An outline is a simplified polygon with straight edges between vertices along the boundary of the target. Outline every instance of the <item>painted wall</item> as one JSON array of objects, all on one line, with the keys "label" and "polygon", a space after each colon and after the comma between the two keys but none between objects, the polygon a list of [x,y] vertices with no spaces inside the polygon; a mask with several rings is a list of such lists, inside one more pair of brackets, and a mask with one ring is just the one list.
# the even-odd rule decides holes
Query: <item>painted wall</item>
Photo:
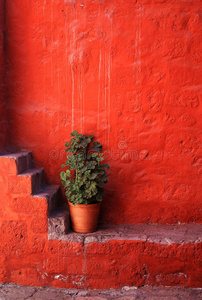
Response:
[{"label": "painted wall", "polygon": [[103,143],[107,161],[111,166],[109,183],[106,188],[106,195],[102,208],[101,221],[112,223],[131,223],[152,222],[156,223],[201,222],[200,211],[201,188],[198,183],[201,174],[200,121],[201,114],[200,97],[201,55],[199,50],[201,45],[200,0],[185,1],[157,0],[114,0],[110,1],[92,0],[80,0],[72,1],[62,0],[26,1],[11,0],[6,3],[7,55],[7,79],[9,106],[9,143],[13,148],[31,150],[38,165],[45,167],[48,183],[59,183],[60,164],[65,161],[64,144],[69,138],[71,131],[75,129],[82,133],[95,135],[98,141]]},{"label": "painted wall", "polygon": [[4,50],[4,36],[5,38],[4,31],[4,0],[0,0],[0,151],[4,149],[5,148],[6,140],[6,127],[7,120],[6,115],[5,96],[5,69]]}]

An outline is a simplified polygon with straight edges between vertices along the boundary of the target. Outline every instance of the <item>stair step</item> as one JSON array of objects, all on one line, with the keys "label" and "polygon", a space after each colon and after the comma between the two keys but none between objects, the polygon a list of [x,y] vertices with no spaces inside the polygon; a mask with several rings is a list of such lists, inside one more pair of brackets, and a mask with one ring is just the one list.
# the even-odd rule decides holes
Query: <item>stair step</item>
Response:
[{"label": "stair step", "polygon": [[70,226],[69,221],[69,213],[67,209],[62,207],[60,208],[59,208],[50,215],[48,219],[48,231],[50,234],[54,234],[61,235],[68,233],[69,231]]},{"label": "stair step", "polygon": [[17,169],[17,174],[20,174],[28,169],[31,169],[33,167],[32,160],[31,152],[27,151],[23,151],[21,152],[12,153],[8,153],[1,155],[0,156],[0,157],[5,158],[14,159]]},{"label": "stair step", "polygon": [[44,187],[45,183],[45,176],[44,169],[42,168],[32,168],[34,169],[29,169],[23,172],[18,175],[20,177],[22,176],[31,177],[31,190],[32,194],[34,194],[38,192],[38,191]]},{"label": "stair step", "polygon": [[17,157],[16,162],[18,173],[19,174],[27,170],[27,169],[31,169],[33,167],[32,162],[31,152],[26,152],[28,151],[19,153]]},{"label": "stair step", "polygon": [[59,186],[55,185],[48,185],[46,186],[40,190],[35,194],[32,196],[37,197],[43,198],[41,197],[43,197],[47,199],[48,207],[48,214],[50,215],[53,211],[57,209],[60,204],[61,194],[60,196],[61,191]]}]

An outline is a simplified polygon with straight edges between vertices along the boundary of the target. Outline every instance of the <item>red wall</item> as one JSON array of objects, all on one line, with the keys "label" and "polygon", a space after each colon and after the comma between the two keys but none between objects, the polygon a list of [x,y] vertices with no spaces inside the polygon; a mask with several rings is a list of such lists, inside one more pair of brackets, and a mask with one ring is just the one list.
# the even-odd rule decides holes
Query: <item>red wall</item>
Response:
[{"label": "red wall", "polygon": [[201,28],[199,16],[200,12],[200,1],[131,0],[93,1],[80,0],[76,1],[58,0],[30,1],[9,0],[6,6],[7,54],[7,81],[9,104],[9,144],[14,148],[32,150],[38,166],[45,166],[48,183],[59,183],[60,164],[64,162],[64,143],[68,140],[73,129],[86,134],[93,134],[104,145],[107,160],[111,167],[109,183],[106,188],[106,197],[103,205],[101,217],[103,222],[118,223],[131,223],[152,222],[157,223],[200,222],[199,206],[201,189],[199,185],[199,177],[201,173],[200,122],[200,90],[201,60],[200,54]]},{"label": "red wall", "polygon": [[4,4],[4,0],[0,0],[0,151],[4,149],[5,148],[6,140],[6,126],[7,120],[6,115],[5,96],[5,70],[4,51]]}]

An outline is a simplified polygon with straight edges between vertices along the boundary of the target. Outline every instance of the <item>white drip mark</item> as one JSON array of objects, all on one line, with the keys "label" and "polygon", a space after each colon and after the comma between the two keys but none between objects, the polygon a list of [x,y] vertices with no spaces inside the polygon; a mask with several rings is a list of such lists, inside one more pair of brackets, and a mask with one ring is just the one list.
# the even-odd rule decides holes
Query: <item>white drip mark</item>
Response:
[{"label": "white drip mark", "polygon": [[82,132],[83,134],[84,124],[85,119],[84,110],[84,80],[82,76]]},{"label": "white drip mark", "polygon": [[72,38],[73,43],[72,44],[70,49],[73,49],[72,53],[74,54],[72,55],[71,56],[71,69],[72,85],[72,113],[71,111],[72,117],[72,130],[73,132],[74,128],[75,123],[74,125],[75,111],[75,104],[74,100],[75,96],[75,86],[74,69],[74,61],[75,45],[75,28],[73,28],[72,31],[73,31]]},{"label": "white drip mark", "polygon": [[51,86],[53,86],[53,79],[52,70],[53,72],[52,67],[52,56],[53,50],[52,52],[53,38],[53,0],[51,0]]},{"label": "white drip mark", "polygon": [[[45,12],[46,0],[44,0],[43,7],[43,25],[44,23],[43,30],[44,28],[43,35],[43,90],[44,94],[43,105],[43,109],[45,108],[46,90],[45,85],[46,71],[45,67],[46,65],[45,60],[46,44],[45,26]],[[43,114],[43,128],[45,128],[45,114]]]},{"label": "white drip mark", "polygon": [[44,0],[43,7],[43,22],[44,26],[43,27],[44,31],[43,38],[43,51],[45,51],[46,42],[45,31],[45,12],[46,0]]},{"label": "white drip mark", "polygon": [[[65,70],[66,68],[65,72],[66,70],[65,75],[65,96],[68,95],[67,84],[67,80],[68,76],[67,75],[68,69],[67,65],[68,57],[68,47],[67,43],[68,39],[68,33],[67,18],[67,9],[66,7],[65,14],[66,14],[65,21]],[[69,123],[69,115],[67,115],[67,120],[66,118],[68,125]]]},{"label": "white drip mark", "polygon": [[74,129],[74,92],[75,88],[74,83],[75,85],[74,80],[74,72],[73,67],[71,64],[71,69],[72,83],[72,132]]},{"label": "white drip mark", "polygon": [[[141,35],[141,26],[142,12],[142,8],[140,4],[139,3],[139,8],[140,14],[138,11],[138,33],[136,37],[136,41],[137,57],[138,62],[137,66],[138,70],[138,78],[136,78],[138,84],[139,90],[140,90],[141,84],[141,47],[140,43]],[[140,91],[139,91],[138,92],[138,96],[137,94],[138,99],[138,103],[140,103],[141,99]],[[139,145],[138,137],[138,133],[137,135],[137,149],[139,149],[138,143]],[[137,130],[139,131],[138,121],[137,124]]]},{"label": "white drip mark", "polygon": [[80,75],[80,108],[81,114],[80,112],[81,116],[80,115],[81,123],[81,131],[83,134],[84,118],[84,92],[83,83],[84,85],[83,78],[83,74],[81,70]]},{"label": "white drip mark", "polygon": [[[67,62],[68,53],[67,40],[68,40],[67,37],[68,35],[67,34],[68,30],[66,29],[68,29],[67,24],[67,17],[65,19],[65,62]],[[66,66],[65,81],[65,87],[67,87],[67,64]],[[65,13],[66,15],[67,16],[67,7]]]},{"label": "white drip mark", "polygon": [[110,43],[108,57],[109,57],[108,60],[108,71],[107,69],[108,77],[108,109],[107,107],[108,115],[108,124],[107,128],[108,132],[108,147],[109,149],[110,137],[110,122],[111,110],[110,112],[111,106],[111,62],[112,64],[111,59],[111,51],[112,35],[112,29],[113,21],[111,16],[111,22],[110,39]]},{"label": "white drip mark", "polygon": [[57,249],[57,264],[60,271],[60,261],[59,248],[59,244],[58,242]]},{"label": "white drip mark", "polygon": [[102,60],[101,49],[101,45],[100,47],[99,62],[98,78],[98,115],[97,124],[97,128],[99,131],[100,121],[100,100],[101,84],[101,66]]},{"label": "white drip mark", "polygon": [[78,106],[79,112],[79,117],[80,127],[82,131],[82,81],[81,83],[82,79],[81,80],[82,76],[82,72],[80,68],[79,72],[78,81],[78,82],[79,98],[78,96],[79,100],[79,104]]},{"label": "white drip mark", "polygon": [[108,123],[107,116],[107,87],[108,89],[107,82],[107,78],[108,76],[106,71],[107,69],[107,61],[106,56],[107,56],[106,52],[106,48],[105,46],[104,57],[104,102],[105,118],[105,139],[104,141],[106,145],[107,139],[107,127]]},{"label": "white drip mark", "polygon": [[[57,90],[58,98],[57,96],[59,103],[59,112],[57,114],[57,125],[59,129],[60,119],[60,108],[61,100],[60,96],[61,98],[60,89],[60,65],[59,61],[62,61],[60,60],[59,59],[60,55],[59,50],[60,47],[59,46],[60,44],[58,40],[57,49],[57,80],[58,78],[57,82],[58,80],[57,85]],[[61,133],[61,129],[59,132],[59,140],[62,140],[60,139]]]},{"label": "white drip mark", "polygon": [[[57,53],[58,61],[57,74],[58,82],[57,86],[58,90],[58,99],[60,99],[60,72],[59,59],[60,55],[59,50],[59,44],[58,42]],[[60,101],[59,102],[60,104]]]}]

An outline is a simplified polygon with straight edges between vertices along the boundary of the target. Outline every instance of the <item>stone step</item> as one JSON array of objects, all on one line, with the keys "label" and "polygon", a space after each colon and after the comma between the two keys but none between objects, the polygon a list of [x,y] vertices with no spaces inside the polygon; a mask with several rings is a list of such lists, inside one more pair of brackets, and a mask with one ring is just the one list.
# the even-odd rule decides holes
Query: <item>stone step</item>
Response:
[{"label": "stone step", "polygon": [[61,236],[59,235],[64,235],[68,233],[69,231],[70,224],[69,223],[69,212],[66,207],[61,207],[56,210],[57,211],[52,212],[48,219],[48,231],[49,233],[54,235],[55,234]]},{"label": "stone step", "polygon": [[60,204],[61,198],[61,191],[59,186],[55,185],[47,185],[37,192],[38,193],[33,194],[34,197],[45,198],[47,199],[48,209],[48,215],[49,215],[54,211],[57,209]]},{"label": "stone step", "polygon": [[199,288],[166,287],[149,287],[149,286],[137,288],[138,287],[131,287],[125,286],[120,289],[96,290],[82,289],[84,290],[74,289],[70,289],[47,287],[39,287],[23,286],[5,283],[6,284],[0,284],[0,295],[2,299],[9,300],[13,299],[27,300],[25,299],[34,300],[46,299],[55,300],[63,300],[61,299],[70,300],[181,300],[202,300],[202,290]]},{"label": "stone step", "polygon": [[34,168],[32,169],[27,169],[27,170],[23,172],[18,175],[18,178],[25,177],[31,178],[31,193],[34,194],[36,193],[45,186],[45,176],[44,169],[42,168]]},{"label": "stone step", "polygon": [[153,243],[165,245],[179,244],[198,243],[202,243],[202,224],[190,224],[170,225],[148,224],[121,225],[120,225],[103,224],[98,226],[98,228],[96,232],[84,234],[80,233],[79,234],[72,231],[70,231],[68,235],[60,235],[58,236],[49,234],[49,239],[59,239],[69,241],[81,242],[85,244],[92,242],[108,242],[109,240],[130,241],[137,241]]},{"label": "stone step", "polygon": [[24,152],[16,153],[16,162],[18,173],[19,174],[27,170],[28,169],[34,168],[33,167],[32,159],[31,154],[31,152],[26,151],[22,151]]},{"label": "stone step", "polygon": [[[23,151],[19,152],[13,153],[8,153],[1,155],[0,156],[4,161],[4,163],[7,163],[7,166],[11,168],[12,166],[13,168],[13,173],[19,174],[27,170],[27,169],[31,169],[33,166],[31,152],[27,151]],[[11,162],[12,160],[15,164],[15,169]],[[9,161],[4,160],[7,158]],[[10,167],[9,165],[10,162]],[[9,172],[9,169],[8,170]]]}]

